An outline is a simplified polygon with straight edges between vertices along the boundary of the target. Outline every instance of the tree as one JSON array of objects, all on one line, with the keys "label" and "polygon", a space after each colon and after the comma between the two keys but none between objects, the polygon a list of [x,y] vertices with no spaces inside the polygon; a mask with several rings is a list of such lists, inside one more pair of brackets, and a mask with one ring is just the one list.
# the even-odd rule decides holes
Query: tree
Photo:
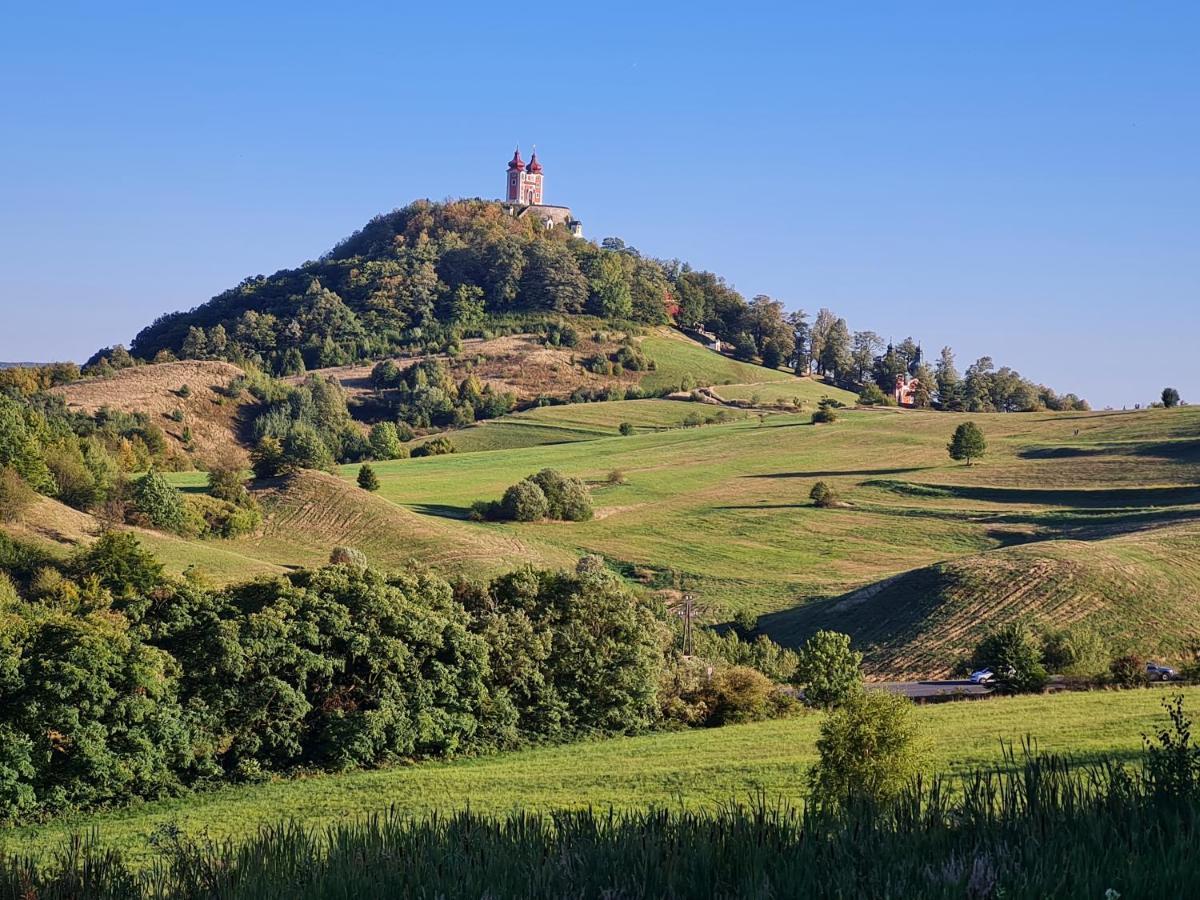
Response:
[{"label": "tree", "polygon": [[858,331],[853,334],[853,344],[851,357],[854,369],[855,380],[860,383],[865,383],[868,375],[873,370],[875,359],[879,354],[883,346],[883,339],[873,331]]},{"label": "tree", "polygon": [[134,506],[153,527],[180,534],[186,530],[185,508],[180,494],[161,473],[152,470],[134,483],[132,499]]},{"label": "tree", "polygon": [[772,369],[778,369],[783,360],[783,355],[777,345],[773,340],[769,340],[764,345],[762,351],[762,365],[767,368]]},{"label": "tree", "polygon": [[566,521],[585,521],[592,519],[593,511],[591,499],[586,486],[580,479],[568,478],[555,470],[547,468],[542,470],[528,479],[540,488],[546,500],[547,507],[545,515],[551,518]]},{"label": "tree", "polygon": [[1172,408],[1176,407],[1180,404],[1181,400],[1180,394],[1178,390],[1172,387],[1167,387],[1163,389],[1161,396],[1161,401],[1164,407],[1168,408]]},{"label": "tree", "polygon": [[500,513],[503,518],[512,521],[528,522],[544,519],[549,511],[549,505],[545,494],[539,485],[527,479],[511,486],[506,490],[500,503]]},{"label": "tree", "polygon": [[371,492],[377,491],[380,487],[380,483],[377,475],[370,464],[364,463],[359,470],[357,478],[357,483],[360,488],[366,491]]},{"label": "tree", "polygon": [[0,523],[11,523],[20,521],[37,499],[37,494],[24,480],[16,470],[10,467],[5,467],[0,470]]},{"label": "tree", "polygon": [[899,794],[922,769],[923,761],[919,727],[912,702],[905,697],[881,690],[855,692],[840,708],[830,713],[821,725],[817,746],[819,761],[809,772],[810,789],[814,801],[835,808],[858,802],[885,803]]},{"label": "tree", "polygon": [[743,331],[738,333],[734,341],[734,355],[737,359],[748,362],[753,361],[756,353],[756,347],[752,337],[749,333]]},{"label": "tree", "polygon": [[239,506],[246,504],[249,500],[249,493],[245,485],[241,467],[235,464],[225,464],[212,467],[208,474],[209,493],[215,498],[229,502]]},{"label": "tree", "polygon": [[251,453],[252,466],[256,479],[274,478],[288,473],[294,469],[285,457],[281,442],[273,436],[267,435],[260,439]]},{"label": "tree", "polygon": [[368,442],[372,456],[377,460],[391,460],[405,457],[407,453],[401,442],[395,425],[390,422],[379,422],[372,427],[368,438]]},{"label": "tree", "polygon": [[330,560],[330,565],[347,565],[360,570],[367,568],[368,564],[366,556],[356,548],[345,546],[337,546],[331,551]]},{"label": "tree", "polygon": [[951,458],[955,460],[965,460],[968,466],[972,465],[974,459],[980,458],[985,454],[987,445],[981,429],[973,422],[968,421],[958,425],[947,448]]},{"label": "tree", "polygon": [[798,310],[788,315],[787,322],[792,331],[792,353],[788,361],[797,375],[807,374],[809,370],[810,337],[811,329],[807,321],[807,314],[802,310]]},{"label": "tree", "polygon": [[887,403],[887,397],[875,382],[872,381],[867,383],[859,395],[858,400],[859,403],[866,406],[883,405]]},{"label": "tree", "polygon": [[835,379],[844,380],[852,376],[853,360],[851,349],[851,338],[845,319],[838,318],[831,325],[826,333],[820,359],[820,368],[825,373],[832,374]]},{"label": "tree", "polygon": [[818,481],[813,485],[809,495],[815,506],[822,508],[827,508],[837,506],[839,502],[839,498],[835,490],[826,481]]},{"label": "tree", "polygon": [[941,351],[935,370],[938,403],[942,409],[954,411],[961,410],[962,406],[962,385],[961,378],[955,366],[955,361],[953,351],[949,346],[944,346]]},{"label": "tree", "polygon": [[977,645],[972,655],[971,664],[973,669],[989,668],[993,671],[998,685],[1001,689],[1011,693],[1040,691],[1048,678],[1042,660],[1042,648],[1032,631],[1023,623],[1012,623],[990,630]]},{"label": "tree", "polygon": [[804,702],[808,705],[827,709],[841,705],[854,695],[862,691],[861,654],[851,648],[851,641],[849,635],[821,629],[809,639],[798,652],[798,665],[793,679],[802,689]]},{"label": "tree", "polygon": [[623,436],[631,436],[634,432],[634,427],[632,423],[625,421],[627,422],[621,422],[618,428],[619,433]]}]

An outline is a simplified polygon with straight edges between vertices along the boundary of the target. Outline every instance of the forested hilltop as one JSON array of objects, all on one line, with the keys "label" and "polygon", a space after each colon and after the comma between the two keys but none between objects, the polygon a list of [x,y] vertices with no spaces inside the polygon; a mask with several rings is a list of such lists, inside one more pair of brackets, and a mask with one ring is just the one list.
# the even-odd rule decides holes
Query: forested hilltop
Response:
[{"label": "forested hilltop", "polygon": [[984,356],[959,375],[950,348],[943,348],[935,368],[927,365],[912,337],[888,347],[875,331],[850,331],[845,319],[824,308],[812,319],[803,310],[786,313],[782,302],[761,294],[748,301],[719,276],[679,260],[648,259],[616,237],[595,244],[530,218],[515,219],[498,201],[461,200],[444,203],[421,201],[376,218],[317,260],[267,276],[255,276],[192,310],[164,315],[136,336],[128,352],[121,346],[101,350],[85,365],[85,373],[101,373],[135,363],[176,359],[221,359],[279,376],[399,355],[457,352],[463,338],[545,329],[546,323],[581,313],[624,326],[672,324],[708,333],[741,359],[774,368],[786,364],[801,372],[813,371],[842,386],[866,390],[865,402],[882,402],[905,372],[918,379],[913,405],[979,411],[1087,408],[1075,394],[1061,395]]}]

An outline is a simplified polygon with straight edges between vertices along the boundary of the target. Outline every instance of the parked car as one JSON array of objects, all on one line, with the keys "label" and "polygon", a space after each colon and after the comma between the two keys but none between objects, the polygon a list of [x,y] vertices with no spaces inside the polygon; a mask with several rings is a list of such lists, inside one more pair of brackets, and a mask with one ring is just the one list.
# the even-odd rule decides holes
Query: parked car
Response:
[{"label": "parked car", "polygon": [[969,677],[970,683],[982,685],[994,682],[995,678],[995,674],[991,668],[984,668],[970,673]]},{"label": "parked car", "polygon": [[1146,666],[1147,676],[1149,680],[1162,681],[1170,681],[1177,677],[1177,671],[1171,667],[1157,664],[1153,662],[1148,662]]}]

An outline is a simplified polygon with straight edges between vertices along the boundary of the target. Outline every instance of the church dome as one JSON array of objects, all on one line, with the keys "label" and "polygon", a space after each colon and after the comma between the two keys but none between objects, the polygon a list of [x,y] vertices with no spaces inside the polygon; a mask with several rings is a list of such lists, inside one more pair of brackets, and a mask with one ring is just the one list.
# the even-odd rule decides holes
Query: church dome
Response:
[{"label": "church dome", "polygon": [[542,164],[538,161],[536,151],[534,151],[531,157],[528,167],[528,172],[537,174],[542,172]]},{"label": "church dome", "polygon": [[508,169],[511,171],[521,171],[525,169],[525,163],[521,158],[519,148],[515,150],[513,158],[508,165]]}]

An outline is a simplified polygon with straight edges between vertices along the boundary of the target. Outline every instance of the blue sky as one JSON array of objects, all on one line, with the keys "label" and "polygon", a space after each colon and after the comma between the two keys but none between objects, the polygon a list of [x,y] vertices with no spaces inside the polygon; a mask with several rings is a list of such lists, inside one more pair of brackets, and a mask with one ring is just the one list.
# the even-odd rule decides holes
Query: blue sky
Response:
[{"label": "blue sky", "polygon": [[724,275],[747,296],[764,292],[812,312],[828,305],[856,328],[956,349],[961,367],[985,353],[1033,378],[1117,407],[1152,400],[1167,383],[1200,402],[1200,99],[1200,5],[1194,2],[912,2],[869,4],[536,4],[49,4],[7,8],[0,23],[0,359],[84,358],[99,346],[125,341],[161,312],[194,306],[249,274],[267,273],[316,257],[373,215],[420,197],[499,196],[513,143],[537,144],[546,169],[546,202],[572,205],[592,238],[618,234],[647,254],[681,258]]}]

